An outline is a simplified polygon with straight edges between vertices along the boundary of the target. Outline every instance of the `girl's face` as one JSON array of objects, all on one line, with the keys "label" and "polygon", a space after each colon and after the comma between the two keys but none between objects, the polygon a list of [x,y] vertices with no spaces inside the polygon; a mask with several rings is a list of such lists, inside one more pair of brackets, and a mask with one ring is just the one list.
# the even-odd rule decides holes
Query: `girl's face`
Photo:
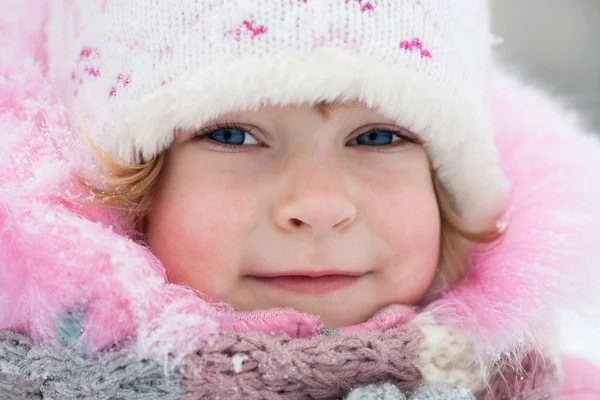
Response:
[{"label": "girl's face", "polygon": [[168,153],[158,185],[156,199],[147,221],[147,236],[150,247],[164,265],[171,282],[189,285],[217,301],[224,301],[241,310],[287,307],[319,316],[326,327],[338,327],[363,322],[388,304],[412,304],[420,300],[432,283],[438,265],[440,233],[440,218],[425,150],[414,135],[373,111],[353,102],[332,107],[326,114],[322,109],[305,106],[266,107],[257,111],[227,114],[209,123],[199,132],[180,132]]}]

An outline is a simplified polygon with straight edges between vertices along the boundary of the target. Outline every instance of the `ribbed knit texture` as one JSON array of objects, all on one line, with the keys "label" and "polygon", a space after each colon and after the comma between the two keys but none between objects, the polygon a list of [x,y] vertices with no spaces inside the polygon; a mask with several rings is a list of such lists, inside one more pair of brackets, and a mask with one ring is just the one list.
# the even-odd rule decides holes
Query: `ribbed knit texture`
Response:
[{"label": "ribbed knit texture", "polygon": [[393,385],[389,384],[371,385],[353,390],[348,396],[346,400],[474,400],[475,398],[470,391],[460,386],[454,386],[446,384],[440,384],[424,385],[411,394],[404,394]]},{"label": "ribbed knit texture", "polygon": [[223,335],[188,358],[179,370],[166,375],[155,361],[140,360],[135,357],[135,350],[130,348],[104,352],[84,358],[73,350],[49,344],[38,349],[24,336],[6,332],[0,334],[0,393],[6,396],[1,399],[92,399],[96,400],[205,399],[326,399],[343,397],[355,387],[371,383],[394,382],[394,393],[400,393],[398,389],[412,391],[420,385],[420,372],[415,365],[416,351],[421,336],[413,325],[383,332],[317,337],[303,340],[269,336],[256,333]]},{"label": "ribbed knit texture", "polygon": [[[125,347],[84,357],[72,350],[57,345],[33,346],[30,340],[22,335],[6,332],[0,334],[0,391],[2,400],[43,399],[144,400],[159,399],[172,400],[213,399],[219,396],[224,399],[340,399],[347,395],[348,400],[366,399],[371,400],[474,400],[473,394],[463,386],[440,383],[421,385],[420,373],[414,364],[418,334],[409,326],[378,333],[351,335],[321,336],[313,339],[293,340],[253,333],[224,335],[186,360],[181,369],[169,374],[155,361],[137,359],[134,349]],[[534,352],[525,357],[520,368],[506,368],[504,374],[496,376],[479,400],[545,400],[554,398],[558,383],[555,366]]]},{"label": "ribbed knit texture", "polygon": [[416,365],[417,349],[422,337],[416,326],[409,324],[382,332],[364,332],[360,334],[340,334],[332,336],[321,335],[308,339],[290,339],[286,337],[270,337],[259,333],[235,334],[224,334],[214,343],[205,345],[196,354],[185,359],[180,371],[184,378],[183,384],[187,391],[186,400],[214,397],[218,395],[225,399],[280,399],[321,399],[341,397],[357,386],[388,382],[397,386],[402,390],[415,390],[421,383],[421,373]]},{"label": "ribbed knit texture", "polygon": [[431,382],[444,382],[450,384],[461,384],[476,392],[484,390],[486,377],[481,370],[481,365],[473,361],[477,359],[477,352],[473,342],[458,329],[436,323],[431,317],[420,315],[414,321],[424,334],[424,339],[418,349],[419,357],[419,367],[426,379]]},{"label": "ribbed knit texture", "polygon": [[102,352],[90,357],[82,357],[72,350],[63,347],[48,344],[42,347],[34,347],[29,339],[21,335],[5,332],[0,334],[0,399],[5,400],[47,399],[60,400],[84,399],[89,400],[178,400],[185,394],[181,386],[181,376],[177,374],[165,375],[161,366],[156,361],[136,359],[134,350],[130,349]]},{"label": "ribbed knit texture", "polygon": [[[397,385],[389,383],[368,385],[354,389],[345,398],[349,400],[469,400],[474,398],[469,391],[461,387],[442,384],[431,385],[404,392],[399,388],[414,389],[418,382],[418,371],[403,362],[409,361],[405,352],[414,346],[398,349],[391,345],[376,344],[373,337],[382,335],[367,335],[362,342],[352,335],[347,342],[341,335],[335,342],[324,337],[322,341],[312,341],[313,355],[309,352],[299,360],[290,360],[289,356],[298,354],[300,346],[283,357],[289,362],[283,362],[274,346],[268,346],[266,342],[293,343],[273,338],[265,339],[264,335],[248,335],[243,339],[238,337],[222,338],[210,349],[221,353],[202,353],[205,359],[204,366],[211,365],[211,369],[202,371],[211,378],[203,381],[221,382],[228,381],[227,376],[238,376],[235,391],[185,392],[182,386],[187,386],[178,370],[166,376],[156,362],[136,359],[131,350],[126,348],[83,358],[73,351],[60,346],[47,345],[42,348],[34,348],[28,338],[21,335],[5,332],[0,335],[0,392],[3,400],[48,399],[140,400],[163,399],[212,399],[220,397],[226,399],[311,399],[342,398],[344,390],[365,381],[380,381],[386,377],[397,381]],[[290,384],[296,378],[293,392],[264,387],[258,390],[259,381],[265,381],[265,376],[253,376],[248,370],[259,370],[264,372],[283,364],[293,365],[297,372],[287,380]],[[370,353],[370,357],[382,357],[381,351],[395,351],[395,355],[388,358],[394,366],[386,369],[406,369],[405,373],[390,373],[368,361],[363,366],[357,365],[361,357]],[[353,371],[346,374],[348,379],[337,387],[334,375],[317,377],[324,370],[344,362]],[[320,381],[311,388],[303,387],[299,378],[304,373],[306,378]],[[409,329],[390,335],[386,338],[403,342],[402,335],[410,335]],[[323,342],[334,342],[329,352],[315,354],[316,350],[324,351]],[[303,365],[311,357],[319,364],[312,369]],[[369,366],[373,369],[369,377],[361,376]],[[357,355],[353,359],[343,352],[351,350]],[[363,345],[367,350],[351,349]],[[329,397],[332,392],[338,392],[337,396]],[[245,351],[253,360],[239,351]],[[320,385],[323,390],[313,390]],[[271,351],[266,358],[265,351]]]}]

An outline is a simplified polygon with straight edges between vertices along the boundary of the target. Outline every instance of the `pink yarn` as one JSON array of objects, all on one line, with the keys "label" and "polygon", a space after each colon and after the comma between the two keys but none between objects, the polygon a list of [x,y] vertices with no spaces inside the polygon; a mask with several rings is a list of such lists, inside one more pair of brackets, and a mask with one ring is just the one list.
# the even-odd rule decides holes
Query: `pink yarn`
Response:
[{"label": "pink yarn", "polygon": [[530,353],[523,360],[517,368],[508,367],[507,370],[493,378],[489,388],[480,400],[507,400],[511,399],[534,400],[545,400],[555,398],[559,388],[559,380],[556,366],[551,361],[536,353]]},{"label": "pink yarn", "polygon": [[183,384],[187,393],[184,399],[195,399],[219,397],[229,399],[312,399],[341,398],[353,388],[375,383],[393,383],[403,390],[414,390],[421,382],[421,374],[417,365],[417,349],[423,337],[419,330],[412,323],[382,332],[364,332],[360,334],[340,334],[333,336],[318,336],[308,339],[292,339],[288,337],[271,337],[262,333],[222,334],[212,343],[203,346],[195,353],[186,358],[179,369],[184,379]]},{"label": "pink yarn", "polygon": [[[239,333],[252,332],[260,332],[272,335],[285,335],[292,338],[305,338],[320,335],[325,327],[315,316],[298,312],[292,309],[273,308],[266,310],[257,310],[249,312],[225,312],[221,315],[219,320],[222,330]],[[401,305],[392,305],[384,308],[371,317],[368,321],[334,330],[347,334],[353,334],[370,331],[382,331],[409,323],[416,315],[414,308]]]}]

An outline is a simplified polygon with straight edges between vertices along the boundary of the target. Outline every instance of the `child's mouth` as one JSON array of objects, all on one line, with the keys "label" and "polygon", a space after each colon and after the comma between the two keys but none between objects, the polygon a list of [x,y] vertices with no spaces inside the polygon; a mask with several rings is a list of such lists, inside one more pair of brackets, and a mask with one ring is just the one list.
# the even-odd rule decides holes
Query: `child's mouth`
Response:
[{"label": "child's mouth", "polygon": [[281,289],[298,293],[317,294],[323,294],[338,290],[354,283],[363,275],[334,273],[316,276],[302,275],[301,274],[295,275],[263,276],[250,276],[254,280]]}]

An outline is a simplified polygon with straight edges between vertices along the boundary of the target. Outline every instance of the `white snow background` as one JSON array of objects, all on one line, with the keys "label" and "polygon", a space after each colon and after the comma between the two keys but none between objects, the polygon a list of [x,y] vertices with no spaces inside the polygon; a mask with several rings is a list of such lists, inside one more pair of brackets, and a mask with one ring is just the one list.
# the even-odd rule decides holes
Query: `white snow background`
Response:
[{"label": "white snow background", "polygon": [[563,352],[573,355],[585,358],[600,366],[600,310],[586,310],[587,315],[583,316],[572,312],[563,311],[559,316],[559,329]]}]

